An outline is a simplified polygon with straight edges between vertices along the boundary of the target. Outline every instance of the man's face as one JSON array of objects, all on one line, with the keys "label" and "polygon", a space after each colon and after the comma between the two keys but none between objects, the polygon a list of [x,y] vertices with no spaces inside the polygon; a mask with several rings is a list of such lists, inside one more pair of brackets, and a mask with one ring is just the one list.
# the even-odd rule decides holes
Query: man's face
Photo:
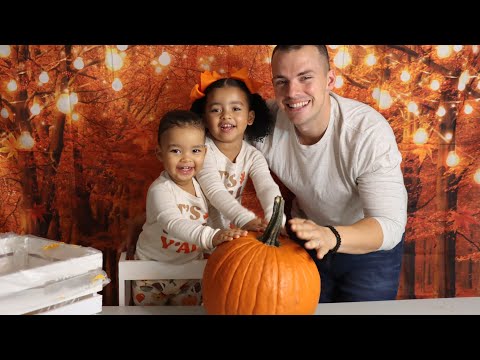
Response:
[{"label": "man's face", "polygon": [[272,59],[272,79],[276,100],[280,108],[284,110],[292,123],[297,126],[313,124],[329,117],[329,93],[333,88],[335,79],[335,75],[333,70],[328,71],[327,60],[323,57],[315,46],[306,45],[297,50],[283,51],[277,51]]}]

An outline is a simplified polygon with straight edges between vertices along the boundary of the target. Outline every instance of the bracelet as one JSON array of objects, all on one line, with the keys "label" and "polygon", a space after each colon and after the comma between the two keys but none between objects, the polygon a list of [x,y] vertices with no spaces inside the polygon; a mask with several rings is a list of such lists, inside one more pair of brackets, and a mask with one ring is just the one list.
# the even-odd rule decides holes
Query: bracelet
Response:
[{"label": "bracelet", "polygon": [[339,248],[341,244],[341,239],[340,235],[336,229],[332,226],[330,225],[326,225],[326,227],[327,227],[332,231],[336,238],[336,243],[335,247],[329,250],[329,253],[336,253]]}]

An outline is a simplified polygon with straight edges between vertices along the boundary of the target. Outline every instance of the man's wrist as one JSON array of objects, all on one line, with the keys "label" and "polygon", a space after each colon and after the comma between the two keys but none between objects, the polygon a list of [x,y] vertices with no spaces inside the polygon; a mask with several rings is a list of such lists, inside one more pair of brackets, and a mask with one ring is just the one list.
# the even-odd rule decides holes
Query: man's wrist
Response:
[{"label": "man's wrist", "polygon": [[326,225],[326,227],[330,229],[333,233],[335,236],[336,240],[336,244],[333,248],[329,250],[330,251],[328,252],[333,254],[337,252],[341,244],[341,237],[337,230],[332,226],[330,225]]}]

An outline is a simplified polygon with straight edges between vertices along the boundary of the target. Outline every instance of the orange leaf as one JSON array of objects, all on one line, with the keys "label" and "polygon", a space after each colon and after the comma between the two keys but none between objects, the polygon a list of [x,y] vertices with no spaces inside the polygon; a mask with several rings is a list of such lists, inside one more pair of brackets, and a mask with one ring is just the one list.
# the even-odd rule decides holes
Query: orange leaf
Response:
[{"label": "orange leaf", "polygon": [[474,211],[468,209],[464,207],[460,207],[455,211],[450,211],[449,216],[449,220],[453,222],[452,226],[454,231],[461,229],[468,230],[469,226],[472,225],[479,224],[479,222],[474,216]]},{"label": "orange leaf", "polygon": [[0,153],[7,153],[7,159],[11,157],[13,157],[17,158],[18,156],[17,148],[18,146],[17,140],[14,135],[10,133],[7,138],[2,141],[2,143],[3,147],[0,147]]},{"label": "orange leaf", "polygon": [[419,147],[411,152],[419,156],[419,161],[421,165],[425,159],[427,155],[431,158],[432,158],[432,150],[431,145],[427,144],[423,145],[419,145]]}]

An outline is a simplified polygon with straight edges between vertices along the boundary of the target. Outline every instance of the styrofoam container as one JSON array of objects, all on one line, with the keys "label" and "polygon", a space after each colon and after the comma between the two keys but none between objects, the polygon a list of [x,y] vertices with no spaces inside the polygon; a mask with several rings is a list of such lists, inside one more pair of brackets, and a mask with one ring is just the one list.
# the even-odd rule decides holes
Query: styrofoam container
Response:
[{"label": "styrofoam container", "polygon": [[102,295],[96,294],[92,294],[87,296],[75,299],[75,300],[44,309],[30,314],[41,315],[89,315],[100,314],[102,311]]},{"label": "styrofoam container", "polygon": [[0,314],[22,314],[34,312],[40,309],[54,306],[83,297],[97,293],[110,281],[102,268],[102,254],[99,250],[42,238],[31,235],[19,235],[11,233],[0,234]]}]

